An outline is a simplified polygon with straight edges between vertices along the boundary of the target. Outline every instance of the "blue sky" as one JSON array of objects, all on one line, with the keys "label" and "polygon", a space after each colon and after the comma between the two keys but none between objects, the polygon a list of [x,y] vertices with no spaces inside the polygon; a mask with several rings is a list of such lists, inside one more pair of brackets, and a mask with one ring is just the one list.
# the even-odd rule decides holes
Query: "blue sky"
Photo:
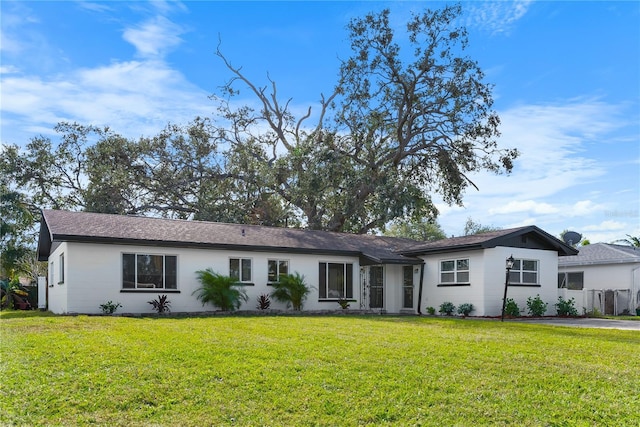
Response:
[{"label": "blue sky", "polygon": [[[220,39],[222,51],[256,83],[266,85],[268,75],[277,82],[281,98],[293,98],[293,107],[301,110],[317,104],[321,93],[330,94],[336,79],[340,59],[348,55],[346,25],[351,18],[387,7],[398,31],[413,11],[445,5],[440,2],[243,2],[9,1],[1,0],[0,86],[1,142],[25,145],[33,135],[51,135],[56,123],[63,120],[107,126],[128,137],[155,134],[169,122],[186,123],[198,115],[214,116],[214,106],[208,97],[231,76],[214,53]],[[500,146],[518,148],[522,154],[510,176],[479,173],[472,176],[480,191],[471,188],[465,195],[465,207],[440,205],[440,222],[447,234],[460,235],[468,217],[482,224],[506,228],[534,224],[555,235],[566,229],[576,230],[594,242],[640,235],[640,2],[462,1],[463,15],[459,22],[469,30],[470,46],[466,53],[479,62],[486,75],[486,81],[494,84],[495,109],[502,118]]]}]

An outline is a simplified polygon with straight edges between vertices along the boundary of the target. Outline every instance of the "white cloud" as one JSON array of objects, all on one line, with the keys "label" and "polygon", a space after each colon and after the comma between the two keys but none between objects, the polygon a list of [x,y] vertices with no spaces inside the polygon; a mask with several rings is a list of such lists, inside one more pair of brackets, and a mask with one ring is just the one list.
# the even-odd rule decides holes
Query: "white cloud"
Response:
[{"label": "white cloud", "polygon": [[[513,173],[507,176],[481,172],[469,176],[479,188],[482,196],[503,197],[507,200],[502,206],[514,200],[531,200],[538,201],[542,198],[553,196],[569,188],[588,183],[606,174],[606,167],[597,159],[589,155],[589,144],[605,140],[608,133],[624,125],[618,107],[595,100],[572,100],[564,104],[519,106],[500,112],[502,135],[499,142],[500,147],[510,147],[519,149],[520,156],[515,162]],[[468,196],[473,197],[474,191],[470,190]]]},{"label": "white cloud", "polygon": [[468,6],[469,16],[466,25],[470,27],[476,27],[489,32],[493,34],[508,33],[516,22],[522,18],[527,12],[532,2],[531,0],[517,0],[513,1],[504,1],[472,2],[466,3],[472,6]]},{"label": "white cloud", "polygon": [[16,74],[20,72],[19,68],[12,65],[3,65],[1,66],[0,67],[0,74]]},{"label": "white cloud", "polygon": [[146,58],[153,57],[163,57],[170,50],[179,45],[182,41],[180,35],[184,33],[184,29],[180,26],[174,23],[162,16],[158,16],[142,24],[132,28],[128,28],[123,32],[123,39],[132,44],[136,48],[138,55]]},{"label": "white cloud", "polygon": [[40,38],[37,33],[33,33],[32,24],[37,24],[39,21],[26,4],[21,2],[2,2],[2,25],[0,29],[0,49],[3,53],[18,54],[22,52],[35,42],[38,42]]},{"label": "white cloud", "polygon": [[77,4],[83,9],[90,10],[88,11],[98,12],[100,13],[113,11],[113,8],[104,3],[95,2],[91,1],[79,1]]},{"label": "white cloud", "polygon": [[558,213],[559,209],[547,203],[543,203],[532,200],[527,200],[523,201],[512,201],[501,207],[488,209],[490,214],[507,214],[529,212],[536,214],[553,214]]},{"label": "white cloud", "polygon": [[627,229],[627,224],[619,221],[606,220],[597,225],[591,225],[583,227],[583,231],[601,231],[599,232],[608,231],[618,231]]},{"label": "white cloud", "polygon": [[587,224],[596,223],[595,218],[601,217],[609,211],[620,210],[620,197],[605,191],[598,191],[598,182],[618,170],[615,165],[609,165],[600,159],[603,141],[612,142],[613,134],[628,124],[623,111],[623,106],[608,104],[595,99],[572,99],[563,104],[557,103],[546,105],[521,105],[499,112],[502,122],[499,146],[518,148],[521,152],[511,175],[497,175],[485,172],[469,175],[480,190],[469,189],[464,197],[464,208],[441,209],[440,223],[448,234],[461,232],[468,217],[481,224],[510,227],[535,224],[555,235],[567,228],[581,229]]},{"label": "white cloud", "polygon": [[126,136],[154,135],[169,122],[182,123],[192,120],[196,115],[210,115],[213,109],[206,92],[188,82],[182,74],[161,61],[128,61],[91,69],[80,69],[68,74],[48,78],[32,76],[5,76],[0,91],[2,99],[2,142],[21,143],[34,134],[24,135],[36,129],[49,129],[49,134],[59,121],[70,120],[86,124],[107,125]]},{"label": "white cloud", "polygon": [[[53,128],[59,121],[77,121],[84,124],[107,125],[126,136],[154,135],[169,122],[184,123],[191,120],[197,115],[209,116],[214,109],[207,92],[189,82],[183,74],[170,66],[163,58],[172,49],[182,43],[180,36],[184,31],[182,27],[161,16],[157,16],[123,30],[122,37],[136,47],[138,60],[115,60],[109,64],[44,73],[42,69],[33,69],[20,62],[25,55],[16,56],[14,61],[4,63],[1,68],[2,80],[0,95],[2,102],[0,106],[2,143],[24,144],[30,138],[38,134],[53,134]],[[23,48],[35,53],[32,41],[41,39],[42,35],[34,31],[21,33],[32,35],[21,37],[20,42]],[[153,11],[184,7],[181,3],[172,2],[153,6]],[[25,24],[35,19],[15,18],[15,28],[25,28]],[[100,12],[105,11],[112,12],[107,8],[95,7],[91,4],[80,4],[82,8]]]}]

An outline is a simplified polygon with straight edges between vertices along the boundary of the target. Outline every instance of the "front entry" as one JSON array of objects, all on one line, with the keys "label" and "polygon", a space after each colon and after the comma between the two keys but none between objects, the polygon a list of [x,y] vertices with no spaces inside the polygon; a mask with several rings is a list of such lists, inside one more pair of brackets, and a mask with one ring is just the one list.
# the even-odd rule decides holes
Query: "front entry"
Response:
[{"label": "front entry", "polygon": [[368,282],[369,280],[369,309],[384,309],[384,270],[383,266],[370,266],[369,269]]}]

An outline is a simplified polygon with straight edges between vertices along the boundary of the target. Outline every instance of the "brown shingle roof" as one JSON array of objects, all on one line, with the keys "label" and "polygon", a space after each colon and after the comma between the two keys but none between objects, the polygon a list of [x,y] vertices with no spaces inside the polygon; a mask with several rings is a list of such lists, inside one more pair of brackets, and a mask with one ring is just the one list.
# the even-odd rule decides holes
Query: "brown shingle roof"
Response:
[{"label": "brown shingle roof", "polygon": [[39,260],[47,260],[53,242],[74,241],[147,245],[174,247],[197,247],[276,252],[338,254],[360,256],[364,264],[380,263],[416,264],[422,262],[415,256],[433,253],[453,252],[461,250],[489,248],[497,246],[526,247],[557,251],[559,255],[575,255],[577,251],[535,226],[530,226],[496,231],[476,235],[457,237],[431,242],[419,242],[409,239],[370,235],[365,235],[251,225],[194,221],[54,210],[43,210],[38,247]]},{"label": "brown shingle roof", "polygon": [[399,254],[399,250],[415,243],[413,240],[370,235],[364,235],[250,225],[181,220],[52,210],[43,210],[39,248],[40,259],[47,258],[52,242],[61,241],[85,241],[111,243],[138,244],[185,247],[205,247],[260,251],[339,254],[363,256],[373,262],[398,263],[419,263],[417,259]]},{"label": "brown shingle roof", "polygon": [[431,242],[425,242],[417,243],[406,249],[402,250],[402,253],[408,256],[413,256],[431,253],[436,253],[474,249],[492,248],[498,246],[533,248],[551,250],[557,251],[560,256],[571,255],[575,255],[578,251],[565,243],[535,226],[525,226],[516,228],[498,230],[480,234],[466,236],[454,237]]}]

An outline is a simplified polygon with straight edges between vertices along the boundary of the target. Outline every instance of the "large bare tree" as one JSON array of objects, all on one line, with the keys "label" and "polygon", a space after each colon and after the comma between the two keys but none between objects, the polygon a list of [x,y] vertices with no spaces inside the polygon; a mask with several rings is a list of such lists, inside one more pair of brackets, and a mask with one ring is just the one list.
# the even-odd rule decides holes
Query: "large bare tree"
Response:
[{"label": "large bare tree", "polygon": [[[225,120],[220,134],[225,140],[232,154],[244,158],[252,171],[243,178],[281,197],[282,202],[296,208],[309,228],[362,233],[381,228],[397,217],[432,218],[438,214],[430,196],[436,191],[449,203],[461,204],[464,191],[472,183],[469,173],[484,170],[509,172],[517,155],[516,149],[502,149],[497,146],[499,118],[492,108],[492,86],[484,82],[484,76],[477,62],[463,55],[468,41],[465,29],[453,26],[461,11],[460,6],[448,6],[442,9],[415,15],[406,25],[406,31],[397,36],[390,25],[388,10],[353,19],[348,26],[353,55],[342,62],[335,92],[320,98],[319,111],[314,115],[310,109],[299,118],[290,109],[291,99],[281,100],[274,80],[263,86],[255,84],[218,49],[217,53],[233,75],[218,98],[221,115]],[[229,101],[247,87],[257,99],[259,108],[244,106],[237,108]]]}]

